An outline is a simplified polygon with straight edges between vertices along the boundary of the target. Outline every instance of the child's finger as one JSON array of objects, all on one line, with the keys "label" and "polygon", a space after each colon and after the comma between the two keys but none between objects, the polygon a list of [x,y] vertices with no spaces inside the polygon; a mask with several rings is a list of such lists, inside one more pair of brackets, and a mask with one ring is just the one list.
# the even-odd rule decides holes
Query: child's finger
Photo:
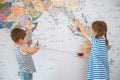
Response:
[{"label": "child's finger", "polygon": [[78,21],[80,20],[76,19],[73,21],[78,24],[80,22]]}]

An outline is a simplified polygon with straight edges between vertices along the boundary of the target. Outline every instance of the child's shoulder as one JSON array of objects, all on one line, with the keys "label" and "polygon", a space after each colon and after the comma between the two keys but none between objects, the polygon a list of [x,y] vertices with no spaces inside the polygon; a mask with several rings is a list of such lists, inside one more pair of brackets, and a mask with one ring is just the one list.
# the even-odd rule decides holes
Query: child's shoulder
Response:
[{"label": "child's shoulder", "polygon": [[99,40],[93,36],[91,36],[90,39],[91,44],[97,44],[95,43]]},{"label": "child's shoulder", "polygon": [[90,36],[90,41],[93,41],[97,39],[93,36]]},{"label": "child's shoulder", "polygon": [[23,48],[28,47],[28,44],[22,44],[21,47]]}]

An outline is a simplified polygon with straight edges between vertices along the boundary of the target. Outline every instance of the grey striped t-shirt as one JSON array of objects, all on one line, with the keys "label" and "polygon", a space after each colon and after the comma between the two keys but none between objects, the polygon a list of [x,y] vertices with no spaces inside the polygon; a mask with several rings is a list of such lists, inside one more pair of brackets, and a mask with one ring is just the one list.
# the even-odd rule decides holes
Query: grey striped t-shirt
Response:
[{"label": "grey striped t-shirt", "polygon": [[30,53],[25,53],[23,54],[21,50],[21,47],[23,46],[16,46],[14,50],[15,54],[19,67],[19,72],[33,73],[36,72],[35,66],[31,55]]}]

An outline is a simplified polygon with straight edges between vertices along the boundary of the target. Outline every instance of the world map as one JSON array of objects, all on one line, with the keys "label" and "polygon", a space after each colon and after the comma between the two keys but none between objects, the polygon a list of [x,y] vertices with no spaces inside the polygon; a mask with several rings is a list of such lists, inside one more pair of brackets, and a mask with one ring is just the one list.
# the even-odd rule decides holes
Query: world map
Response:
[{"label": "world map", "polygon": [[[81,33],[77,31],[77,27],[79,27],[75,24],[74,23],[74,18],[79,19],[84,26],[87,30],[89,32],[90,32],[90,28],[93,21],[98,20],[102,20],[106,22],[108,27],[108,30],[107,37],[109,41],[111,48],[108,53],[109,57],[110,68],[111,80],[119,80],[120,68],[119,67],[120,59],[119,61],[120,55],[120,48],[119,43],[120,45],[120,38],[119,40],[120,34],[120,14],[120,1],[118,0],[67,0],[35,0],[37,1],[31,0],[0,0],[0,47],[0,51],[5,54],[0,54],[0,71],[1,77],[0,75],[0,80],[9,80],[7,79],[15,80],[11,76],[8,78],[3,75],[5,75],[4,70],[10,75],[11,75],[8,65],[9,60],[5,60],[11,55],[6,52],[12,49],[11,45],[13,44],[9,41],[10,39],[10,31],[17,25],[21,25],[22,27],[23,28],[32,30],[32,34],[33,44],[34,42],[35,44],[38,39],[40,46],[40,48],[58,52],[61,52],[61,55],[65,55],[64,53],[68,53],[67,55],[76,55],[78,51],[78,48],[83,44],[86,39]],[[56,59],[56,63],[62,61],[62,59]],[[41,66],[45,65],[45,64],[41,62]],[[52,61],[55,59],[49,59]],[[50,64],[56,65],[54,64],[54,62]],[[45,69],[49,71],[46,67]],[[5,5],[3,8],[3,4]],[[45,80],[43,76],[42,78]],[[42,67],[38,68],[41,69],[41,68]],[[50,79],[45,79],[48,80]]]}]

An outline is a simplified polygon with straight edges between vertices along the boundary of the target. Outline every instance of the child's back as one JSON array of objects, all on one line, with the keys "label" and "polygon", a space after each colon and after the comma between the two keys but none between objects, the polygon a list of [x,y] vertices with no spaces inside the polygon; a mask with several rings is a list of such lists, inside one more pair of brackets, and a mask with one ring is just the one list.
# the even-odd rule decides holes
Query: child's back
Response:
[{"label": "child's back", "polygon": [[91,52],[88,65],[87,72],[86,77],[87,75],[87,80],[100,79],[110,80],[109,79],[109,70],[108,55],[108,50],[106,44],[106,42],[104,38],[98,38],[100,39],[93,37],[92,36],[90,42],[91,40]]}]

